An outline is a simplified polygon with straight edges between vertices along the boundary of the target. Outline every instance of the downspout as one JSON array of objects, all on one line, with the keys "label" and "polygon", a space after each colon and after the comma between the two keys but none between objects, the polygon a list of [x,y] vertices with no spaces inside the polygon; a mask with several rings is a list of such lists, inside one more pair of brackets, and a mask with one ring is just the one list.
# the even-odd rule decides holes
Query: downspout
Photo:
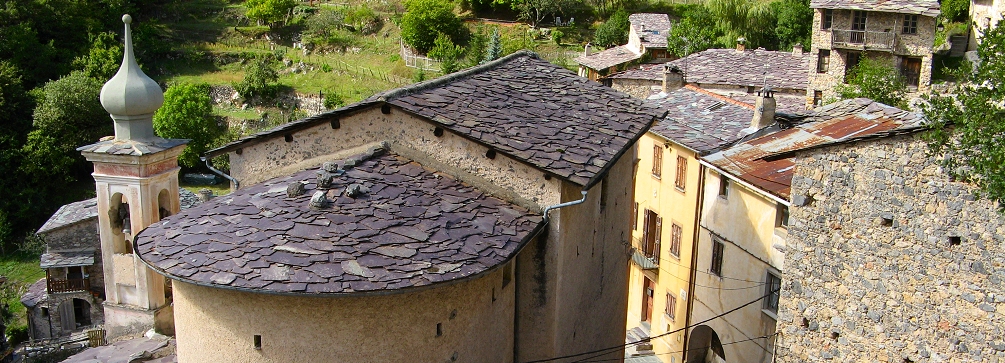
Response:
[{"label": "downspout", "polygon": [[208,159],[204,156],[200,157],[200,158],[210,170],[219,175],[222,176],[232,182],[234,186],[234,190],[240,189],[240,182],[235,178],[215,168],[210,164]]},{"label": "downspout", "polygon": [[[696,209],[693,228],[693,240],[692,244],[688,296],[686,307],[685,327],[690,327],[692,323],[693,303],[695,294],[694,291],[696,284],[696,278],[698,249],[700,229],[700,220],[703,208],[706,167],[700,163],[699,176],[696,200]],[[688,347],[689,329],[685,328],[683,335],[683,343],[684,347],[682,361],[686,361],[689,351]]]},{"label": "downspout", "polygon": [[581,199],[563,203],[545,207],[543,210],[543,217],[545,222],[548,222],[549,220],[548,212],[552,210],[567,207],[584,203],[586,201],[588,192],[587,190],[581,191],[582,195]]}]

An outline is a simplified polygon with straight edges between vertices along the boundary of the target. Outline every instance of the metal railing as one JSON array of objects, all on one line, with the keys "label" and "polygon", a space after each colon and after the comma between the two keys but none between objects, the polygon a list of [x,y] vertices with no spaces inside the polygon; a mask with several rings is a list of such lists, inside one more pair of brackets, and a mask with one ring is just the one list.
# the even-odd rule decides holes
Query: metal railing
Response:
[{"label": "metal railing", "polygon": [[87,291],[90,287],[88,279],[49,279],[47,281],[48,293],[60,293],[82,291]]},{"label": "metal railing", "polygon": [[830,31],[832,32],[832,43],[834,47],[843,48],[865,50],[883,50],[892,51],[896,48],[897,38],[896,33],[890,32],[861,31],[855,30],[835,30]]},{"label": "metal railing", "polygon": [[633,237],[635,245],[632,249],[633,250],[632,259],[639,267],[645,270],[652,269],[659,269],[659,243],[656,243],[653,251],[649,251],[646,247],[645,242]]}]

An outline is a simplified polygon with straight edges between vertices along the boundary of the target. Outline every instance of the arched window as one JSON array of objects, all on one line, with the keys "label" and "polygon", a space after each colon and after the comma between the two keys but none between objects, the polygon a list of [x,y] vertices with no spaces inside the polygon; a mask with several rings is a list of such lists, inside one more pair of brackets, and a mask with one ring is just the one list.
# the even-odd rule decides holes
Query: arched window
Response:
[{"label": "arched window", "polygon": [[113,194],[109,203],[109,213],[110,226],[113,233],[113,252],[119,254],[130,254],[133,252],[132,247],[132,240],[133,232],[131,229],[131,223],[130,208],[124,197],[120,192]]}]

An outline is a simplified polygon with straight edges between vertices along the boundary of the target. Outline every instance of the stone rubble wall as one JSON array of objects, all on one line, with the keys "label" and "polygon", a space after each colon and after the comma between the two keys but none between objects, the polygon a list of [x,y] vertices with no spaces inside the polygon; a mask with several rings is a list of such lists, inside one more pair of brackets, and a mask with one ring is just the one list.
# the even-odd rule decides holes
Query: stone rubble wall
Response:
[{"label": "stone rubble wall", "polygon": [[[1004,362],[1005,356],[1005,218],[996,211],[996,203],[974,197],[974,186],[950,180],[930,156],[925,142],[915,135],[829,147],[798,155],[792,186],[792,206],[778,327],[782,335],[778,362]],[[950,236],[960,236],[961,244],[951,245]]]}]

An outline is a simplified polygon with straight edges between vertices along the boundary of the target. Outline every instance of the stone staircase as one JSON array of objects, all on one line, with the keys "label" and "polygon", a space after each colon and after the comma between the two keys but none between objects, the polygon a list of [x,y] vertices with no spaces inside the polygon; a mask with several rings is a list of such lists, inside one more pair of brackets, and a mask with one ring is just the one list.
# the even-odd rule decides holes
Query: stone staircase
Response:
[{"label": "stone staircase", "polygon": [[[634,356],[640,356],[655,355],[649,333],[650,331],[648,323],[644,322],[639,327],[632,328],[627,332],[626,343],[634,345],[634,352],[629,355]],[[642,343],[633,344],[638,342]]]}]

